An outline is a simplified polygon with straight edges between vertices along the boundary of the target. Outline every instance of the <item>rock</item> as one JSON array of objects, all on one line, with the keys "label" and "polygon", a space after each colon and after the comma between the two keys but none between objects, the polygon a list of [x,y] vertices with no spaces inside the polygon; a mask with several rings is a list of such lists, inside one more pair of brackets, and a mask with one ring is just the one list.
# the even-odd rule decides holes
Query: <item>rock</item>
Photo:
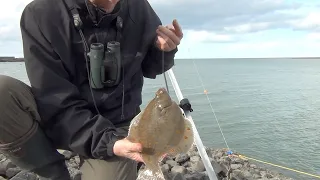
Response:
[{"label": "rock", "polygon": [[190,151],[187,153],[189,157],[195,156],[198,155],[196,151]]},{"label": "rock", "polygon": [[216,158],[220,158],[224,155],[223,154],[222,152],[218,152],[218,153],[212,155]]},{"label": "rock", "polygon": [[2,176],[6,175],[6,173],[7,169],[16,167],[11,161],[7,159],[2,159],[4,160],[0,161],[0,177],[2,174]]},{"label": "rock", "polygon": [[12,178],[9,180],[37,180],[37,176],[34,174],[29,172],[23,171],[20,172]]},{"label": "rock", "polygon": [[162,172],[164,172],[168,173],[170,170],[170,166],[167,164],[163,164],[161,167]]},{"label": "rock", "polygon": [[193,172],[195,173],[187,174],[184,176],[186,180],[206,180],[205,174],[197,172]]},{"label": "rock", "polygon": [[180,164],[185,162],[190,159],[190,158],[188,154],[181,154],[180,156],[180,154],[176,156],[175,160],[177,163],[181,163]]},{"label": "rock", "polygon": [[[293,180],[279,174],[260,167],[236,156],[227,156],[227,149],[217,149],[205,148],[212,166],[218,177],[218,180],[289,180]],[[199,155],[198,150],[194,145],[191,150],[184,154],[179,154],[175,156],[166,156],[159,164],[166,180],[209,180],[205,167]],[[1,154],[0,155],[0,180],[38,180],[37,176],[33,173],[21,171],[19,168],[14,165]],[[73,180],[81,180],[80,159],[77,155],[69,151],[61,152],[65,157],[68,169]],[[140,170],[144,169],[145,165],[142,165]],[[230,178],[227,178],[228,174]]]},{"label": "rock", "polygon": [[15,168],[11,168],[7,169],[6,174],[7,177],[10,178],[14,177],[16,175],[21,172],[21,169],[16,167]]},{"label": "rock", "polygon": [[163,172],[165,180],[171,180],[173,177],[171,173],[167,172]]},{"label": "rock", "polygon": [[185,167],[181,166],[174,166],[173,168],[172,166],[171,172],[173,175],[180,174],[184,175],[185,173],[186,175],[187,171]]},{"label": "rock", "polygon": [[261,177],[262,176],[258,174],[254,174],[251,176],[255,179],[260,179]]},{"label": "rock", "polygon": [[6,156],[0,153],[0,161],[7,159],[6,158]]},{"label": "rock", "polygon": [[260,175],[263,177],[266,177],[267,172],[265,171],[260,171]]},{"label": "rock", "polygon": [[231,163],[239,164],[243,164],[244,161],[242,159],[238,158],[233,158],[232,160],[231,158]]},{"label": "rock", "polygon": [[161,162],[165,164],[167,162],[165,161],[172,160],[171,157],[167,156],[165,156],[162,160]]},{"label": "rock", "polygon": [[191,166],[191,162],[187,161],[183,163],[180,165],[185,167],[186,167],[186,168]]},{"label": "rock", "polygon": [[73,180],[81,180],[81,174],[80,173],[73,176]]},{"label": "rock", "polygon": [[174,180],[186,180],[186,178],[181,174],[177,174],[171,179]]},{"label": "rock", "polygon": [[238,169],[242,167],[242,164],[232,164],[230,165],[231,169],[236,170],[234,169]]},{"label": "rock", "polygon": [[239,176],[237,175],[241,174],[241,170],[237,169],[232,171],[233,174]]},{"label": "rock", "polygon": [[64,150],[66,151],[63,151],[62,155],[64,155],[66,159],[70,159],[75,156],[76,156],[76,154],[70,151]]},{"label": "rock", "polygon": [[224,164],[220,164],[220,166],[222,170],[224,173],[225,174],[227,174],[230,168],[228,164],[222,163]]},{"label": "rock", "polygon": [[221,172],[222,172],[222,168],[214,159],[210,158],[210,161],[212,166],[214,170],[217,174]]},{"label": "rock", "polygon": [[253,170],[256,171],[254,172],[262,176],[260,170],[258,169]]},{"label": "rock", "polygon": [[201,172],[205,170],[204,164],[203,163],[200,157],[198,156],[194,156],[190,157],[190,167],[192,168],[192,172],[193,171]]},{"label": "rock", "polygon": [[79,166],[80,162],[80,158],[81,157],[78,156],[74,157],[74,162],[78,164]]},{"label": "rock", "polygon": [[246,171],[242,172],[242,174],[244,179],[248,179],[253,177],[251,173],[249,171]]},{"label": "rock", "polygon": [[196,155],[197,156],[194,156],[190,157],[190,162],[193,162],[191,163],[201,161],[201,158],[200,157]]},{"label": "rock", "polygon": [[167,164],[171,167],[169,168],[171,168],[178,165],[178,163],[176,161],[172,160],[167,160],[166,163]]},{"label": "rock", "polygon": [[197,172],[201,172],[205,171],[205,169],[204,165],[202,161],[198,161],[196,162],[192,162],[191,165],[192,170]]},{"label": "rock", "polygon": [[78,176],[82,177],[81,176],[81,171],[77,169],[69,168],[68,168],[71,178],[74,179]]},{"label": "rock", "polygon": [[192,168],[193,167],[188,167],[186,168],[189,173],[190,173],[194,172]]},{"label": "rock", "polygon": [[237,176],[235,176],[231,175],[231,179],[229,180],[243,180],[243,179]]},{"label": "rock", "polygon": [[254,164],[250,164],[250,168],[255,168],[258,167]]}]

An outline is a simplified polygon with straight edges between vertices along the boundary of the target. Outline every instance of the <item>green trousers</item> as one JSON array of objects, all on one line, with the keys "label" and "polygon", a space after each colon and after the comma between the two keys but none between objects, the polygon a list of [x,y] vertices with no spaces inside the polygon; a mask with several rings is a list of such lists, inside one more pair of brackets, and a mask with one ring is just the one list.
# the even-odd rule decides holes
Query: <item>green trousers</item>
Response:
[{"label": "green trousers", "polygon": [[[0,153],[6,154],[19,165],[22,164],[20,168],[25,169],[32,170],[40,176],[46,177],[48,179],[58,179],[62,180],[69,179],[65,177],[68,173],[64,160],[52,145],[46,138],[39,125],[41,118],[37,111],[37,107],[33,95],[29,86],[21,81],[4,75],[0,75]],[[118,157],[114,157],[107,161],[92,159],[85,159],[81,166],[82,180],[135,180],[137,177],[137,163],[129,159]],[[25,150],[25,158],[16,153],[28,148],[27,143],[34,145],[29,145],[29,150]],[[65,172],[55,172],[55,174],[62,174],[60,175],[55,175],[55,178],[49,172],[55,170]],[[37,134],[37,138],[33,138],[35,134]],[[41,155],[49,157],[39,157]],[[54,163],[57,167],[53,168]],[[37,131],[41,131],[41,133],[36,133]],[[58,165],[54,162],[59,162]]]}]

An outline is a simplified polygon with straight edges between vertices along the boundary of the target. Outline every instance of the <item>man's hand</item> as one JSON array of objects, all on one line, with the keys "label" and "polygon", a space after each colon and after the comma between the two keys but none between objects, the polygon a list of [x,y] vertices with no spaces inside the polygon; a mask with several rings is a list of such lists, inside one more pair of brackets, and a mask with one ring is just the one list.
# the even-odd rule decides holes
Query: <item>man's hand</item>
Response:
[{"label": "man's hand", "polygon": [[173,20],[173,21],[172,25],[169,25],[165,27],[163,26],[159,26],[157,30],[156,29],[157,35],[156,45],[160,50],[168,52],[173,50],[179,45],[181,40],[183,37],[183,35],[182,30],[177,21],[178,20]]},{"label": "man's hand", "polygon": [[139,143],[133,143],[128,140],[129,139],[124,138],[124,139],[119,140],[115,142],[113,149],[115,155],[128,158],[138,162],[143,162],[143,160],[141,154],[140,154],[142,150],[142,145]]}]

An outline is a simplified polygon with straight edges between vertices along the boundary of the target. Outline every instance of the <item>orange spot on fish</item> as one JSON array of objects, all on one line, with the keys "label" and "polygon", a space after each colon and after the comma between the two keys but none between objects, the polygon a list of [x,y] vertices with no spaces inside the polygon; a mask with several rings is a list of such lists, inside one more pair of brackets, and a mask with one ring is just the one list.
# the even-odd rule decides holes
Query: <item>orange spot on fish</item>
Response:
[{"label": "orange spot on fish", "polygon": [[188,137],[186,136],[183,137],[186,139],[188,139]]},{"label": "orange spot on fish", "polygon": [[187,130],[191,130],[190,127],[187,127]]}]

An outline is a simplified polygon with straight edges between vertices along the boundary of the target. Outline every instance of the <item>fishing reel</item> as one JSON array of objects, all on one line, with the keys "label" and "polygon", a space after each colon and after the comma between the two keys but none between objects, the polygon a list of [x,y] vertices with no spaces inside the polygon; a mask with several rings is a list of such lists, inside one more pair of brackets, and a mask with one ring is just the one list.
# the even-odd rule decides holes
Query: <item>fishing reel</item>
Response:
[{"label": "fishing reel", "polygon": [[90,51],[88,54],[88,56],[90,60],[90,78],[89,76],[90,86],[94,89],[101,89],[105,87],[112,87],[119,84],[120,79],[121,67],[121,62],[120,43],[116,41],[112,41],[107,43],[107,47],[105,48],[104,44],[100,43],[92,43],[90,47]]}]

